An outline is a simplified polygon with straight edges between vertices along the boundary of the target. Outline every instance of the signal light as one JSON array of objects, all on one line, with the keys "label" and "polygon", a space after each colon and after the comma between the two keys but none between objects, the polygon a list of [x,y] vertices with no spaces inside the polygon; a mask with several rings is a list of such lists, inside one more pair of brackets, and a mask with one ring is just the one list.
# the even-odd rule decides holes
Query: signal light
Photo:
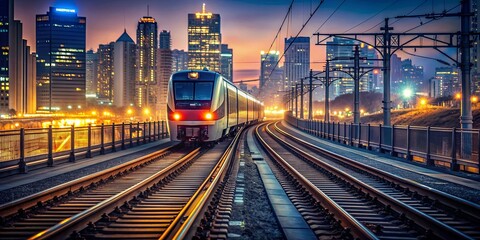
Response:
[{"label": "signal light", "polygon": [[180,120],[181,116],[179,113],[174,113],[173,116],[174,120],[178,120],[176,121]]},{"label": "signal light", "polygon": [[206,113],[205,115],[205,119],[208,120],[212,120],[213,118],[213,114],[211,113]]}]

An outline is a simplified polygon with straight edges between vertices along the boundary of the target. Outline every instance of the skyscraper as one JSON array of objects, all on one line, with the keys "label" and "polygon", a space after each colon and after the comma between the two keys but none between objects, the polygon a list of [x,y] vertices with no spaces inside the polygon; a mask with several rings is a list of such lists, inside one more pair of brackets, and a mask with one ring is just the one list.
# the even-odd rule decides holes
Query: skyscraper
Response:
[{"label": "skyscraper", "polygon": [[[343,70],[347,71],[349,67],[350,68],[354,67],[353,62],[354,61],[349,58],[353,57],[353,52],[355,41],[349,39],[334,37],[332,41],[327,42],[327,59],[330,60],[334,60],[330,63],[331,67],[340,69],[347,68]],[[337,80],[336,80],[330,90],[333,98],[346,94],[353,93],[354,85],[353,79],[350,75],[340,72],[334,72],[330,76],[342,78]],[[333,59],[340,59],[336,60]]]},{"label": "skyscraper", "polygon": [[[301,79],[309,75],[310,67],[310,37],[299,37],[295,38],[291,37],[292,38],[285,38],[285,60],[284,65],[285,77],[284,90],[288,90],[297,83],[300,83]],[[287,51],[287,46],[291,45],[289,49]]]},{"label": "skyscraper", "polygon": [[90,98],[95,98],[97,97],[96,93],[97,79],[97,72],[98,58],[98,54],[92,50],[90,50],[86,52],[86,94],[87,100]]},{"label": "skyscraper", "polygon": [[114,64],[113,60],[114,50],[114,42],[107,44],[100,44],[97,53],[98,58],[97,71],[97,81],[96,92],[98,100],[101,104],[112,104],[113,100],[113,94]]},{"label": "skyscraper", "polygon": [[188,69],[188,52],[186,52],[183,50],[174,49],[172,52],[172,72],[175,72]]},{"label": "skyscraper", "polygon": [[9,109],[14,109],[17,114],[31,113],[35,113],[36,109],[36,99],[34,100],[36,93],[35,89],[36,87],[36,77],[33,76],[36,74],[36,67],[31,65],[34,64],[36,59],[35,54],[30,54],[30,48],[27,44],[27,41],[23,39],[22,28],[22,23],[16,19],[10,27],[9,60],[9,102],[8,100]]},{"label": "skyscraper", "polygon": [[220,29],[220,15],[205,11],[205,4],[203,4],[202,11],[194,14],[188,14],[188,54],[189,62],[188,67],[189,69],[200,70],[206,67],[213,71],[220,72],[221,37]]},{"label": "skyscraper", "polygon": [[136,106],[141,107],[155,107],[157,96],[156,86],[157,84],[156,68],[158,40],[157,22],[152,16],[145,16],[139,20],[137,28],[137,54],[136,58],[137,62],[137,68],[135,89],[135,98]]},{"label": "skyscraper", "polygon": [[427,83],[424,79],[424,74],[423,67],[421,66],[417,66],[412,64],[412,60],[410,59],[406,59],[402,61],[402,78],[404,82],[401,91],[403,88],[407,88],[414,89],[415,92],[428,92],[428,87]]},{"label": "skyscraper", "polygon": [[86,56],[85,52],[86,36],[86,17],[79,17],[74,9],[70,9],[51,7],[47,13],[36,16],[36,46],[38,58],[37,61],[37,105],[39,110],[54,111],[54,110],[81,109],[85,104],[85,92],[86,84],[85,80],[86,66]]},{"label": "skyscraper", "polygon": [[121,36],[117,40],[114,45],[114,52],[113,56],[114,68],[113,105],[118,107],[133,106],[134,104],[135,85],[135,81],[136,45],[132,39],[125,30]]},{"label": "skyscraper", "polygon": [[156,113],[160,120],[166,120],[166,114],[167,110],[166,106],[167,102],[167,91],[169,78],[172,73],[172,61],[171,40],[171,36],[169,31],[163,30],[160,34],[160,43],[158,51],[158,81],[159,97],[156,109],[157,113]]},{"label": "skyscraper", "polygon": [[440,67],[435,69],[435,78],[437,80],[433,82],[437,84],[436,89],[437,87],[437,91],[434,95],[444,97],[449,96],[453,96],[457,93],[461,91],[460,86],[459,72],[457,68],[453,67]]},{"label": "skyscraper", "polygon": [[275,66],[279,59],[279,51],[272,50],[268,53],[263,52],[265,51],[261,51],[260,56],[261,57],[260,61],[261,65],[260,68],[260,78],[259,76],[260,84],[259,82],[260,92],[259,99],[262,100],[267,107],[280,106],[282,99],[279,97],[285,95],[279,91],[283,91],[284,84],[283,79],[283,69],[278,66],[274,69]]},{"label": "skyscraper", "polygon": [[228,44],[221,44],[221,48],[220,67],[220,73],[227,79],[232,82],[233,82],[233,49],[229,48],[228,49]]},{"label": "skyscraper", "polygon": [[[472,56],[471,55],[472,60],[471,61],[473,65],[472,72],[472,77],[473,85],[472,83],[473,92],[478,95],[480,95],[480,45],[478,37],[477,36],[476,41],[473,41]],[[478,0],[472,0],[472,5],[471,9],[473,13],[473,15],[471,19],[471,31],[474,32],[479,33],[479,7],[480,1]]]},{"label": "skyscraper", "polygon": [[13,23],[13,12],[14,14],[13,5],[14,7],[13,0],[0,0],[0,114],[7,114],[9,110],[9,44],[11,40],[9,38],[10,34],[10,27]]}]

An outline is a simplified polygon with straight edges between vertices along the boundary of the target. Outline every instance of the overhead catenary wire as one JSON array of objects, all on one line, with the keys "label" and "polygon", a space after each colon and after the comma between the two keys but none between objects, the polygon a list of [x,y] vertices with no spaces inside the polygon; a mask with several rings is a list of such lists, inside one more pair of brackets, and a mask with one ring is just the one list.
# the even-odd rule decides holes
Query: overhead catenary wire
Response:
[{"label": "overhead catenary wire", "polygon": [[343,0],[337,7],[329,16],[319,27],[315,32],[317,32],[317,34],[320,30],[329,20],[340,8],[346,1],[347,0]]},{"label": "overhead catenary wire", "polygon": [[280,57],[276,62],[274,66],[270,72],[268,76],[269,79],[277,67],[279,63],[283,58],[285,55],[285,54],[295,41],[307,25],[315,14],[319,9],[322,4],[323,4],[325,0],[321,0],[317,7],[314,10],[310,15],[309,17],[304,23],[301,28],[295,36],[293,40],[285,49]]},{"label": "overhead catenary wire", "polygon": [[[427,25],[427,24],[439,19],[443,18],[443,16],[438,18],[433,18],[428,21],[424,23],[420,23],[420,24],[405,31],[402,33],[407,33],[420,27]],[[444,14],[448,13],[457,8],[462,5],[460,4],[459,4],[455,6],[446,11],[444,11]]]},{"label": "overhead catenary wire", "polygon": [[367,22],[374,18],[381,13],[386,10],[392,7],[397,3],[400,1],[398,0],[396,0],[382,9],[378,12],[361,22],[350,28],[343,33],[346,33],[363,24],[366,22]]},{"label": "overhead catenary wire", "polygon": [[[295,1],[296,0],[292,0],[290,4],[286,14],[285,15],[281,24],[267,52],[266,53],[266,57],[264,58],[267,58],[273,46],[278,38],[279,34],[280,34],[283,27],[285,23],[289,17],[292,11],[293,5]],[[288,25],[287,23],[287,27],[288,28]],[[287,31],[289,30],[287,29]]]},{"label": "overhead catenary wire", "polygon": [[[429,1],[427,0],[425,0],[419,4],[414,8],[405,15],[408,15],[412,13],[417,10],[417,9]],[[384,21],[383,18],[380,22],[373,26],[363,32],[364,33],[368,32],[376,28],[385,22]],[[396,19],[395,21],[390,24],[391,27],[393,25],[402,19]]]}]

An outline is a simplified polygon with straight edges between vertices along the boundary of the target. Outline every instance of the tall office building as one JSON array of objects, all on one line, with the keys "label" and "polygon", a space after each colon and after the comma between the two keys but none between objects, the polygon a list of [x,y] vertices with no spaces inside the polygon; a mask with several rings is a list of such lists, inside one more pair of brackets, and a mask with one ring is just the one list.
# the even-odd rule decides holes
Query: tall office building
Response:
[{"label": "tall office building", "polygon": [[13,22],[14,7],[13,0],[0,0],[0,114],[8,114],[9,108],[9,87],[10,89],[9,80],[9,51],[10,39],[11,34],[10,33]]},{"label": "tall office building", "polygon": [[203,4],[202,11],[194,14],[188,14],[188,55],[189,61],[188,68],[194,70],[200,70],[206,67],[213,71],[220,72],[221,37],[220,29],[220,15],[205,11],[205,4]]},{"label": "tall office building", "polygon": [[95,98],[96,100],[97,94],[96,96],[97,76],[98,54],[92,50],[90,50],[86,52],[86,94],[87,100],[90,98]]},{"label": "tall office building", "polygon": [[[360,80],[360,91],[363,92],[379,91],[382,86],[381,79],[378,68],[377,70],[373,70],[363,76]],[[377,52],[373,47],[374,46],[366,45],[364,43],[360,43],[360,56],[367,58],[360,61],[360,66],[371,67],[376,67],[380,68],[382,64],[378,61],[373,60],[379,58]]]},{"label": "tall office building", "polygon": [[156,110],[156,114],[161,121],[166,119],[167,110],[166,106],[167,102],[167,94],[168,82],[172,73],[172,60],[171,41],[171,37],[170,32],[164,30],[160,33],[159,40],[160,38],[160,43],[158,51],[158,60],[157,62],[158,66],[157,71],[158,69],[158,80],[159,98],[157,104]]},{"label": "tall office building", "polygon": [[114,44],[113,63],[114,63],[113,94],[113,105],[119,107],[133,106],[135,101],[134,97],[135,93],[135,83],[136,45],[132,39],[125,30],[121,36],[117,40]]},{"label": "tall office building", "polygon": [[233,82],[233,49],[229,48],[228,49],[228,44],[221,44],[221,48],[220,65],[220,73],[228,80],[232,82]]},{"label": "tall office building", "polygon": [[85,80],[86,66],[86,55],[85,51],[86,39],[86,17],[79,17],[74,9],[70,9],[50,7],[49,11],[45,14],[36,15],[36,32],[37,68],[37,105],[39,110],[49,111],[75,109],[80,109],[85,106],[85,92],[86,84]]},{"label": "tall office building", "polygon": [[188,68],[188,52],[186,52],[183,50],[174,49],[172,52],[172,72],[182,71],[183,70],[187,70]]},{"label": "tall office building", "polygon": [[[285,38],[285,58],[284,67],[285,75],[284,90],[289,90],[293,86],[301,81],[301,78],[307,77],[309,75],[310,67],[310,37],[299,37],[296,39],[292,37],[290,38]],[[287,46],[291,45],[289,49],[287,51]]]},{"label": "tall office building", "polygon": [[259,82],[260,92],[259,99],[262,100],[267,107],[280,106],[282,101],[281,97],[285,94],[281,92],[283,91],[284,83],[283,68],[278,66],[274,69],[275,66],[279,59],[279,51],[272,50],[268,53],[261,51],[260,55],[261,61]]},{"label": "tall office building", "polygon": [[30,53],[30,48],[27,44],[27,41],[23,39],[22,28],[22,23],[16,19],[11,26],[10,29],[9,60],[9,109],[14,109],[17,114],[32,113],[36,113],[36,99],[34,100],[36,93],[36,77],[32,77],[36,74],[36,67],[31,65],[35,63],[36,58],[35,55]]},{"label": "tall office building", "polygon": [[444,97],[449,96],[453,96],[457,93],[461,91],[461,82],[459,76],[459,72],[457,68],[453,67],[440,67],[435,69],[435,77],[437,85],[436,87],[437,89],[435,95],[438,96]]},{"label": "tall office building", "polygon": [[107,44],[100,44],[97,53],[98,57],[97,72],[97,81],[96,92],[99,104],[112,104],[113,100],[113,92],[114,64],[113,60],[114,50],[114,42]]},{"label": "tall office building", "polygon": [[408,88],[412,89],[416,92],[428,92],[428,87],[427,83],[424,78],[424,71],[422,66],[417,66],[412,64],[412,60],[410,59],[406,59],[402,61],[402,75],[403,85],[402,89],[404,88]]},{"label": "tall office building", "polygon": [[[476,41],[473,41],[473,43],[471,61],[473,65],[472,72],[472,79],[473,85],[472,83],[473,92],[478,95],[480,95],[480,45],[478,37],[477,36]],[[471,18],[471,31],[474,32],[479,33],[480,30],[479,25],[479,10],[480,0],[472,0],[472,5],[471,9],[473,13],[473,15]]]},{"label": "tall office building", "polygon": [[397,56],[399,55],[393,54],[391,57],[390,71],[391,87],[392,92],[400,92],[402,87],[404,86],[404,81],[402,78],[403,75],[402,70],[402,61],[400,57]]},{"label": "tall office building", "polygon": [[139,20],[137,28],[137,54],[136,58],[137,62],[137,67],[135,93],[135,98],[136,106],[141,107],[155,107],[157,100],[157,93],[156,89],[157,83],[156,69],[158,41],[157,21],[152,16],[145,16]]},{"label": "tall office building", "polygon": [[[327,60],[334,60],[329,63],[331,68],[342,69],[349,72],[349,68],[354,68],[353,61],[349,58],[353,57],[353,46],[355,43],[355,41],[348,39],[334,37],[332,41],[327,42]],[[354,85],[353,78],[349,75],[344,73],[338,72],[334,72],[329,76],[342,78],[335,81],[330,87],[331,97],[333,98],[337,97],[341,95],[353,93]],[[334,59],[338,58],[340,60],[335,60]]]}]

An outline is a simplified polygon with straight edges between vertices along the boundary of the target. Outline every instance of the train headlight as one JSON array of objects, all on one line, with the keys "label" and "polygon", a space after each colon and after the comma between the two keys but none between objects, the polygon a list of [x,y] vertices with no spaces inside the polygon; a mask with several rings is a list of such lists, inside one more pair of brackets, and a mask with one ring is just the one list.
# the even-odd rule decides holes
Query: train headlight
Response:
[{"label": "train headlight", "polygon": [[188,74],[188,78],[191,79],[198,79],[199,75],[199,73],[197,72],[189,72]]},{"label": "train headlight", "polygon": [[181,115],[178,113],[174,113],[173,115],[173,119],[178,121],[179,119],[180,121]]},{"label": "train headlight", "polygon": [[211,113],[206,113],[205,115],[205,119],[208,120],[212,120],[213,118],[213,114]]}]

